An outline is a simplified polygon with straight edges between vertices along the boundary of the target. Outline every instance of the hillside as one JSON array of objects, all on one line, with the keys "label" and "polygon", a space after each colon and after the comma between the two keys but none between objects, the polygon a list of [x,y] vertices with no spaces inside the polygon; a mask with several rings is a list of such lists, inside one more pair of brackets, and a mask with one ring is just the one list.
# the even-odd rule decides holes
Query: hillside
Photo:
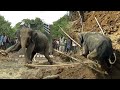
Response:
[{"label": "hillside", "polygon": [[[84,14],[85,16],[84,15],[85,19],[85,22],[83,24],[83,31],[99,32],[101,31],[95,19],[95,17],[96,17],[101,26],[104,31],[105,34],[111,38],[114,51],[115,51],[117,57],[117,61],[113,67],[113,78],[120,78],[119,72],[120,74],[120,67],[119,69],[120,63],[119,65],[120,61],[119,62],[120,58],[120,43],[119,45],[120,38],[119,40],[120,36],[120,12],[118,11],[90,11],[92,12],[88,12]],[[70,23],[70,28],[69,26],[70,32],[68,33],[72,33],[69,35],[74,38],[75,36],[75,40],[78,41],[77,37],[76,37],[78,33],[77,33],[73,31],[77,31],[81,32],[82,28],[80,21],[78,18],[78,17],[77,13],[76,15],[74,14],[73,18],[76,18],[74,19],[68,23]]]}]

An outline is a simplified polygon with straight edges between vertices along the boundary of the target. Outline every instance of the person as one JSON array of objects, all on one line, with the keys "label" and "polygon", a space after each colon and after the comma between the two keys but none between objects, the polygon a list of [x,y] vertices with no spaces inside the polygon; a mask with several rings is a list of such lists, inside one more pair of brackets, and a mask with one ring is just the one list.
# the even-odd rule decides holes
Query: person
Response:
[{"label": "person", "polygon": [[0,33],[0,48],[1,50],[2,42],[2,38],[1,40],[2,35]]},{"label": "person", "polygon": [[60,45],[58,38],[56,41],[56,49],[59,50],[59,43]]},{"label": "person", "polygon": [[6,49],[6,43],[7,37],[4,32],[3,37],[4,35],[3,40],[3,44],[4,48],[2,49]]},{"label": "person", "polygon": [[67,53],[70,53],[71,49],[71,41],[68,37],[67,42]]},{"label": "person", "polygon": [[62,52],[64,52],[65,45],[64,41],[64,37],[62,37],[64,36],[60,37],[60,45],[59,50]]},{"label": "person", "polygon": [[4,37],[2,33],[0,39],[1,49],[3,49],[3,45],[4,47],[3,42]]},{"label": "person", "polygon": [[72,40],[72,50],[74,54],[77,52],[76,48],[77,46]]},{"label": "person", "polygon": [[64,43],[65,45],[64,52],[67,52],[67,40],[65,39]]},{"label": "person", "polygon": [[10,45],[10,39],[7,35],[6,43],[6,47],[7,49]]}]

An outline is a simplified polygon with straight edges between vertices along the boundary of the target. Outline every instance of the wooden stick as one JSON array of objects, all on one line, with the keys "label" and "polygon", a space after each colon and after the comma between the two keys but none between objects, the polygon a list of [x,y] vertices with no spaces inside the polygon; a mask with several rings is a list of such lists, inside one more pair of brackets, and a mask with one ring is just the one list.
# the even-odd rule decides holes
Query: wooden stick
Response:
[{"label": "wooden stick", "polygon": [[76,44],[80,47],[81,47],[80,44],[79,44],[67,34],[59,25],[61,31],[66,35]]},{"label": "wooden stick", "polygon": [[41,79],[59,79],[59,75],[50,75],[52,76],[47,76]]},{"label": "wooden stick", "polygon": [[75,58],[64,53],[55,49],[53,50],[55,51],[68,57],[76,61],[81,62],[81,61]]},{"label": "wooden stick", "polygon": [[77,11],[79,16],[80,17],[76,20],[79,21],[80,18],[80,22],[82,27],[82,33],[83,31],[83,25],[82,18],[79,11]]},{"label": "wooden stick", "polygon": [[81,63],[73,63],[71,64],[65,64],[53,65],[40,65],[28,64],[23,65],[25,66],[34,68],[37,67],[57,67],[61,66],[59,67],[64,66],[68,66],[75,65],[79,65]]},{"label": "wooden stick", "polygon": [[99,25],[100,31],[101,29],[103,36],[104,34],[104,32],[99,23],[96,17],[95,18],[95,19],[97,23]]},{"label": "wooden stick", "polygon": [[79,17],[81,20],[80,21],[82,26],[83,21],[82,23],[82,18],[79,11],[77,11],[79,15]]}]

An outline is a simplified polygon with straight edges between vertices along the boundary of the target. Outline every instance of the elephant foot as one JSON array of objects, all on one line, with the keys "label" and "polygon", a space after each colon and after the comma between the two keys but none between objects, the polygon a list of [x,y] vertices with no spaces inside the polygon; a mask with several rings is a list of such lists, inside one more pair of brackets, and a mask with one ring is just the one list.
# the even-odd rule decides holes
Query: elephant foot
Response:
[{"label": "elephant foot", "polygon": [[25,63],[26,64],[32,64],[32,61],[27,60]]},{"label": "elephant foot", "polygon": [[52,61],[48,61],[49,64],[52,65],[55,63]]}]

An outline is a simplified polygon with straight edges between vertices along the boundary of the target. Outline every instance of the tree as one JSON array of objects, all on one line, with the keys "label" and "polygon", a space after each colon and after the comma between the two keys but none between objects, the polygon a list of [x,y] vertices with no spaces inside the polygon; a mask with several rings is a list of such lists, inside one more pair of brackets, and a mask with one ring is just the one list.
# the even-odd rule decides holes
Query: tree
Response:
[{"label": "tree", "polygon": [[[59,29],[60,29],[59,26],[61,26],[64,30],[66,30],[66,26],[67,26],[69,20],[68,20],[68,15],[67,14],[60,18],[60,19],[54,22],[53,22],[53,25],[51,26],[51,33],[52,33],[52,36],[53,38],[58,38],[61,37],[63,35],[63,32],[60,30]],[[60,25],[58,26],[58,25]]]},{"label": "tree", "polygon": [[20,22],[17,23],[14,28],[17,29],[19,29],[21,22],[25,22],[25,24],[30,25],[30,27],[34,30],[41,30],[39,31],[43,32],[43,23],[41,19],[37,17],[34,19],[24,19]]},{"label": "tree", "polygon": [[5,20],[4,16],[0,16],[0,34],[4,33],[9,36],[12,37],[14,37],[14,34],[15,30],[11,27],[11,23]]}]

